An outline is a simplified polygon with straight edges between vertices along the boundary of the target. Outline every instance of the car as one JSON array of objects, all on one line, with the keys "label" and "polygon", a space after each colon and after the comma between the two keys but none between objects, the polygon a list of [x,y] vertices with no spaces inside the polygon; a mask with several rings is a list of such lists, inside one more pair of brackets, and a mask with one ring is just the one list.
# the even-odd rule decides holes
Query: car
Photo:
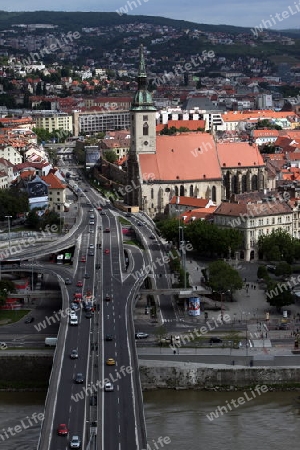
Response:
[{"label": "car", "polygon": [[95,218],[94,214],[90,214],[90,219],[95,219]]},{"label": "car", "polygon": [[66,278],[65,281],[65,285],[71,285],[72,283],[72,282],[70,278]]},{"label": "car", "polygon": [[140,222],[137,222],[138,227],[139,226],[143,226],[144,225]]},{"label": "car", "polygon": [[106,293],[105,299],[106,301],[110,301],[110,296],[107,294]]},{"label": "car", "polygon": [[82,293],[80,292],[76,292],[75,294],[74,292],[73,298],[73,302],[76,303],[80,303],[80,302],[82,299]]},{"label": "car", "polygon": [[274,265],[266,265],[266,267],[269,272],[274,274],[276,270],[276,266]]},{"label": "car", "polygon": [[209,342],[211,343],[209,344],[218,343],[222,343],[222,340],[219,338],[214,337],[212,338],[211,338]]},{"label": "car", "polygon": [[57,429],[57,434],[61,436],[65,436],[68,435],[69,431],[66,425],[67,424],[60,424]]},{"label": "car", "polygon": [[89,212],[92,213],[93,213],[94,210],[93,209],[89,209]]},{"label": "car", "polygon": [[72,302],[70,306],[73,311],[76,311],[80,309],[80,307],[78,303],[74,302]]},{"label": "car", "polygon": [[126,213],[125,216],[127,217],[131,217],[131,214],[130,213]]},{"label": "car", "polygon": [[90,276],[87,272],[86,274],[85,272],[84,277],[86,279],[90,278]]},{"label": "car", "polygon": [[106,228],[105,231],[106,233],[110,233],[110,228]]},{"label": "car", "polygon": [[110,254],[110,250],[109,249],[105,249],[104,252],[106,254]]},{"label": "car", "polygon": [[30,316],[32,317],[27,317],[25,320],[25,324],[28,324],[33,322],[34,321],[34,317]]},{"label": "car", "polygon": [[77,280],[76,286],[79,287],[83,287],[83,281],[79,280],[78,282]]},{"label": "car", "polygon": [[105,340],[108,341],[112,341],[113,339],[113,335],[109,334],[108,333],[105,337]]},{"label": "car", "polygon": [[106,365],[110,365],[108,366],[115,365],[116,364],[115,360],[112,358],[108,358],[106,361]]},{"label": "car", "polygon": [[73,359],[78,359],[78,353],[77,349],[73,349],[70,354],[70,358]]},{"label": "car", "polygon": [[91,310],[86,312],[85,316],[87,319],[91,319],[93,316],[93,314]]},{"label": "car", "polygon": [[94,250],[89,250],[88,255],[89,256],[94,256]]},{"label": "car", "polygon": [[84,262],[85,264],[86,260],[86,257],[84,256],[82,256],[80,262]]},{"label": "car", "polygon": [[106,392],[110,392],[114,390],[113,384],[110,382],[106,382],[104,386],[105,393]]},{"label": "car", "polygon": [[89,248],[92,249],[96,248],[95,247],[94,244],[89,244]]},{"label": "car", "polygon": [[102,207],[100,206],[98,206],[97,209],[98,211],[102,211]]},{"label": "car", "polygon": [[74,379],[75,383],[78,384],[82,384],[84,382],[84,378],[82,373],[77,373]]},{"label": "car", "polygon": [[92,228],[90,228],[89,231],[89,233],[94,233],[94,229]]},{"label": "car", "polygon": [[80,436],[74,435],[70,441],[69,445],[71,449],[72,448],[75,449],[79,449],[81,446],[81,441],[79,437]]},{"label": "car", "polygon": [[107,214],[103,211],[101,211],[100,214],[101,215],[103,216]]},{"label": "car", "polygon": [[89,190],[88,189],[84,189],[84,192],[88,192]]},{"label": "car", "polygon": [[154,235],[150,235],[149,238],[149,239],[154,240],[156,239]]},{"label": "car", "polygon": [[137,332],[139,333],[135,333],[135,338],[138,339],[143,339],[148,338],[149,335],[147,333],[141,332]]},{"label": "car", "polygon": [[94,220],[90,220],[89,223],[89,225],[95,225],[95,224]]}]

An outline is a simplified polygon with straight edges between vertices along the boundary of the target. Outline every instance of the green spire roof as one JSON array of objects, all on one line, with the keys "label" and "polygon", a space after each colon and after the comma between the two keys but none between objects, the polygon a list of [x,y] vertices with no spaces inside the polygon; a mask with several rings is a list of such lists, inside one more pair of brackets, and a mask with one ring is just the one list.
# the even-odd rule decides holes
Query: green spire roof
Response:
[{"label": "green spire roof", "polygon": [[140,53],[139,51],[140,57],[138,75],[137,79],[138,83],[138,89],[136,93],[132,102],[131,110],[157,110],[153,104],[152,95],[147,89],[147,77],[144,58],[143,45],[141,45],[140,48]]}]

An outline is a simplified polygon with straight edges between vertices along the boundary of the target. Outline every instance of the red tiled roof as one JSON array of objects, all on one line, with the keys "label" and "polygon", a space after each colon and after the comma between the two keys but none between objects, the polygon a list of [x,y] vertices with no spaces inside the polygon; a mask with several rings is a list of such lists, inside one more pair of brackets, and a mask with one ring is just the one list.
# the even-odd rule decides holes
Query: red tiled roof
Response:
[{"label": "red tiled roof", "polygon": [[209,202],[209,200],[201,198],[196,198],[192,197],[180,196],[179,197],[175,196],[174,195],[169,203],[172,204],[178,204],[184,206],[188,206],[200,208],[205,208],[206,206]]},{"label": "red tiled roof", "polygon": [[217,156],[215,144],[211,135],[206,133],[184,133],[179,135],[169,136],[165,135],[156,137],[156,154],[139,154],[141,171],[144,175],[145,179],[149,179],[149,176],[155,180],[160,180],[164,181],[173,180],[191,180],[216,179],[220,180],[222,176]]},{"label": "red tiled roof", "polygon": [[251,145],[246,142],[236,142],[232,143],[217,143],[217,150],[220,164],[223,169],[226,167],[243,167],[264,166],[263,159],[259,151],[257,146],[255,144]]},{"label": "red tiled roof", "polygon": [[49,185],[51,189],[65,189],[66,187],[66,185],[61,182],[54,174],[50,173],[49,174],[45,176],[41,176],[40,178]]}]

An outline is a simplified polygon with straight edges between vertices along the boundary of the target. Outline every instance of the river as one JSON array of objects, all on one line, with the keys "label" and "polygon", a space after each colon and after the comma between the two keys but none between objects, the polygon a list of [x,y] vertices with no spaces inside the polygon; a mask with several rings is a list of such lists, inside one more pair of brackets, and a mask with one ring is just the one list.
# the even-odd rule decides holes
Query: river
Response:
[{"label": "river", "polygon": [[[145,413],[148,437],[148,450],[188,450],[192,449],[233,450],[280,450],[284,448],[291,450],[298,448],[300,437],[300,405],[297,401],[298,392],[266,392],[258,396],[257,392],[218,392],[196,391],[166,391],[149,391],[144,393]],[[40,427],[40,422],[35,423],[31,416],[43,412],[45,393],[6,393],[0,392],[0,450],[36,450]],[[8,427],[21,426],[22,430],[14,436],[9,436]],[[218,418],[212,418],[211,413],[219,407],[224,407]],[[23,423],[27,428],[26,416],[31,419],[32,425],[26,429],[19,424]],[[238,405],[238,398],[243,398],[242,405]]]}]

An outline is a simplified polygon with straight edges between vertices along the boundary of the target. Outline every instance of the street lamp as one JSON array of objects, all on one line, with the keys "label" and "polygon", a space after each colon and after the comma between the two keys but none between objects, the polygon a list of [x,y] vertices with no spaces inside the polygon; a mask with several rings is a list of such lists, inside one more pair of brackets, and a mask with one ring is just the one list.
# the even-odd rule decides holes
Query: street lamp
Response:
[{"label": "street lamp", "polygon": [[7,218],[8,224],[8,230],[9,246],[9,255],[10,253],[11,242],[10,227],[10,219],[13,217],[8,215],[4,217]]}]

